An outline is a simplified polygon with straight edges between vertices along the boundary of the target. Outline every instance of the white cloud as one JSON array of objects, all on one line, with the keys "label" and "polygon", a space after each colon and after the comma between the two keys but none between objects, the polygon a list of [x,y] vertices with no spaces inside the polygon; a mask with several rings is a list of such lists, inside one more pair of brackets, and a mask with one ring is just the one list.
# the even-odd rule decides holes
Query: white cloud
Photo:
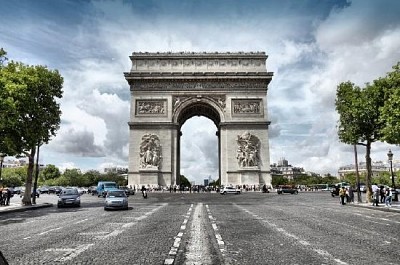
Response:
[{"label": "white cloud", "polygon": [[[71,11],[59,10],[60,14],[30,13],[30,21],[19,14],[11,19],[0,19],[5,48],[10,51],[9,55],[32,64],[41,63],[59,69],[64,78],[64,96],[61,101],[62,115],[62,124],[57,136],[44,150],[49,162],[58,165],[67,165],[69,159],[72,166],[83,168],[101,168],[102,163],[127,164],[128,148],[128,131],[130,91],[122,73],[130,70],[129,55],[135,51],[209,51],[264,51],[268,54],[267,69],[275,73],[268,91],[268,114],[271,121],[270,130],[271,163],[285,156],[292,165],[302,166],[311,171],[336,174],[338,167],[353,162],[352,148],[338,142],[336,128],[337,116],[334,105],[337,84],[349,80],[361,86],[385,74],[400,59],[400,36],[399,1],[380,1],[352,1],[347,7],[339,1],[333,5],[328,1],[313,1],[300,4],[296,1],[275,2],[268,5],[262,2],[250,7],[244,2],[226,6],[213,3],[212,7],[206,2],[193,3],[186,5],[172,5],[168,2],[157,2],[97,1],[86,3],[85,8]],[[212,147],[216,144],[215,125],[207,119],[199,120],[195,118],[187,121],[184,126],[184,137],[192,140],[182,145],[182,173],[193,177],[198,183],[209,175],[214,176],[218,170],[217,153]],[[373,159],[385,158],[389,145],[378,143],[373,145]],[[104,156],[90,161],[80,159],[77,155]],[[10,15],[22,6],[10,6]],[[60,159],[55,151],[69,154]],[[392,146],[392,152],[400,151]],[[363,150],[359,149],[360,155],[362,160]],[[64,24],[59,21],[69,21]]]}]

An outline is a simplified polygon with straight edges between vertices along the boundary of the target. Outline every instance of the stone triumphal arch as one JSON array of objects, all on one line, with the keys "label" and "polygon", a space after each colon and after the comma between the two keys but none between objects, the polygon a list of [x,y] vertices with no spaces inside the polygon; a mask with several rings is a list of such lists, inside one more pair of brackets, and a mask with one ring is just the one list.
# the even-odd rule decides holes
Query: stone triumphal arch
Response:
[{"label": "stone triumphal arch", "polygon": [[139,53],[131,55],[132,69],[124,75],[130,86],[131,95],[129,155],[128,185],[159,185],[166,186],[179,184],[180,166],[180,147],[181,127],[185,121],[194,116],[205,116],[214,122],[217,128],[219,159],[219,176],[222,185],[271,185],[268,128],[269,124],[267,112],[267,90],[273,74],[266,71],[266,56],[264,52],[236,53],[192,53],[188,52],[174,53]]}]

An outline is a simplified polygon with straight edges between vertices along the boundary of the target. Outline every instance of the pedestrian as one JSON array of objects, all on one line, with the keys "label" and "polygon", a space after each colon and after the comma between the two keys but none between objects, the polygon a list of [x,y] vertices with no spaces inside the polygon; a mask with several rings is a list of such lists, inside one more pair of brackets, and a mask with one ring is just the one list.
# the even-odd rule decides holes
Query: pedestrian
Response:
[{"label": "pedestrian", "polygon": [[341,205],[345,205],[346,189],[343,185],[339,191],[340,203]]},{"label": "pedestrian", "polygon": [[7,188],[6,195],[6,200],[5,205],[8,206],[9,206],[10,200],[12,193],[10,188]]},{"label": "pedestrian", "polygon": [[4,205],[3,204],[3,190],[4,189],[0,188],[0,206]]},{"label": "pedestrian", "polygon": [[348,190],[348,201],[346,202],[350,203],[354,203],[354,191],[352,187],[350,186]]},{"label": "pedestrian", "polygon": [[392,201],[392,190],[391,192],[390,188],[386,188],[385,195],[385,206],[387,207],[391,207]]},{"label": "pedestrian", "polygon": [[385,191],[384,186],[380,186],[379,192],[381,193],[379,193],[380,197],[380,202],[383,203],[385,202]]},{"label": "pedestrian", "polygon": [[373,191],[373,206],[379,206],[379,201],[380,189],[376,189],[374,193]]}]

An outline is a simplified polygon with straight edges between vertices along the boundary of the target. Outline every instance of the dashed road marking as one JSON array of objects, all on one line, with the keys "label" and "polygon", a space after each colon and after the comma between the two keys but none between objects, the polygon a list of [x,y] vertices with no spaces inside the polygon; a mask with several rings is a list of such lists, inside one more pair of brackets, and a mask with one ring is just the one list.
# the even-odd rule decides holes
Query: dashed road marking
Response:
[{"label": "dashed road marking", "polygon": [[295,235],[290,233],[283,228],[279,227],[275,224],[265,219],[261,218],[257,215],[246,209],[236,204],[232,204],[234,205],[245,212],[261,221],[279,232],[283,235],[287,237],[291,238],[295,240],[294,242],[298,243],[303,246],[307,246],[307,249],[314,251],[316,253],[321,256],[325,259],[329,259],[332,260],[341,265],[347,265],[348,263],[334,257],[333,255],[326,251],[317,247],[313,246],[312,244],[305,240],[300,239],[300,238]]},{"label": "dashed road marking", "polygon": [[181,226],[180,225],[180,230],[176,237],[175,238],[173,245],[170,250],[168,254],[169,256],[168,258],[164,260],[164,265],[170,265],[174,264],[175,259],[181,242],[182,236],[183,236],[186,229],[186,223],[187,223],[192,211],[193,205],[194,204],[191,204],[185,216],[184,215],[184,220]]},{"label": "dashed road marking", "polygon": [[222,239],[222,237],[218,231],[218,226],[217,228],[216,220],[212,215],[208,205],[206,205],[206,209],[208,214],[208,217],[212,225],[214,232],[219,248],[219,249],[222,254],[224,254],[225,250],[225,243]]}]

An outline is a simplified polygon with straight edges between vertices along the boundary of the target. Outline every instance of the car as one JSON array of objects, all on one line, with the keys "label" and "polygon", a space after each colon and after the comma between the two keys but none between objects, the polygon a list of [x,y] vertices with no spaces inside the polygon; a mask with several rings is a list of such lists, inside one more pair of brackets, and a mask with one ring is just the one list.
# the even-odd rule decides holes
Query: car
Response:
[{"label": "car", "polygon": [[80,199],[80,195],[77,189],[75,188],[65,188],[60,192],[58,200],[57,205],[58,208],[68,206],[73,206],[80,207],[81,203]]},{"label": "car", "polygon": [[128,198],[124,190],[111,190],[106,193],[104,204],[104,210],[115,209],[128,209]]},{"label": "car", "polygon": [[[23,197],[25,192],[25,188],[23,188],[20,193],[19,196],[20,194],[20,198],[21,198]],[[40,197],[40,193],[37,189],[35,193],[35,194],[38,199]],[[34,196],[33,189],[32,189],[31,193],[31,197],[32,197]]]},{"label": "car", "polygon": [[287,193],[294,194],[298,194],[298,189],[296,187],[288,185],[283,185],[278,187],[277,192],[279,194]]},{"label": "car", "polygon": [[43,186],[37,189],[40,193],[40,194],[44,194],[45,193],[49,194],[49,187],[45,186]]},{"label": "car", "polygon": [[101,196],[105,198],[108,191],[116,190],[120,190],[119,189],[116,182],[112,181],[99,181],[97,187],[97,196],[99,197]]},{"label": "car", "polygon": [[55,193],[56,195],[60,194],[63,188],[63,187],[56,186],[55,189],[54,187]]},{"label": "car", "polygon": [[228,187],[224,187],[220,190],[220,194],[224,195],[229,194],[239,194],[241,193],[240,189],[235,189],[237,188],[226,186]]},{"label": "car", "polygon": [[136,194],[135,193],[134,190],[129,188],[125,186],[120,186],[119,189],[124,190],[127,196],[132,195]]}]

